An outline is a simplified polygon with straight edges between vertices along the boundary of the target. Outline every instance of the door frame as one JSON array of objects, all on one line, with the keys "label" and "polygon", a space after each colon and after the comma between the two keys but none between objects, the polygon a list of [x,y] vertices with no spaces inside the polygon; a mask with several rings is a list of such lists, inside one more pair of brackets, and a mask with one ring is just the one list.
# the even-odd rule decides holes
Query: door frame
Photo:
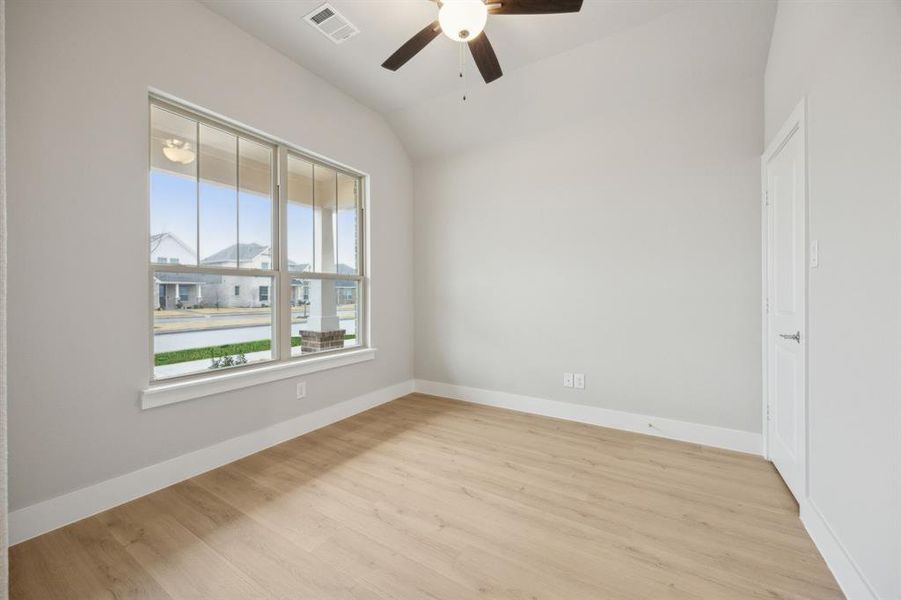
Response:
[{"label": "door frame", "polygon": [[767,164],[782,148],[793,135],[797,135],[801,144],[804,163],[802,189],[804,206],[803,231],[804,265],[803,300],[801,304],[803,329],[801,348],[803,370],[801,430],[802,440],[800,456],[802,467],[801,498],[796,498],[800,503],[807,497],[809,476],[808,462],[809,422],[809,378],[808,341],[810,333],[808,316],[810,263],[809,218],[808,156],[807,145],[806,97],[802,97],[786,121],[775,135],[761,156],[761,185],[762,295],[761,299],[762,335],[762,426],[763,456],[770,461],[769,438],[769,369],[770,339],[768,307],[769,285],[768,259],[769,255],[769,213]]}]

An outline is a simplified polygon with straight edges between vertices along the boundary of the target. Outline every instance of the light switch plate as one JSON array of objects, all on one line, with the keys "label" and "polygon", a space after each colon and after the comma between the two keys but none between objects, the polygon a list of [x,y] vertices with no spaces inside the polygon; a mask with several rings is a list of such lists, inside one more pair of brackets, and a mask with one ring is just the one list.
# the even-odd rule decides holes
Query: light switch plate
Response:
[{"label": "light switch plate", "polygon": [[574,385],[574,377],[572,373],[563,373],[563,386],[571,389]]},{"label": "light switch plate", "polygon": [[817,268],[819,264],[818,255],[818,240],[813,240],[810,245],[810,255],[809,253],[810,267],[813,268]]},{"label": "light switch plate", "polygon": [[585,389],[585,375],[580,373],[574,373],[573,383],[575,389]]},{"label": "light switch plate", "polygon": [[301,381],[296,384],[296,399],[301,399],[306,397],[306,385],[305,381]]}]

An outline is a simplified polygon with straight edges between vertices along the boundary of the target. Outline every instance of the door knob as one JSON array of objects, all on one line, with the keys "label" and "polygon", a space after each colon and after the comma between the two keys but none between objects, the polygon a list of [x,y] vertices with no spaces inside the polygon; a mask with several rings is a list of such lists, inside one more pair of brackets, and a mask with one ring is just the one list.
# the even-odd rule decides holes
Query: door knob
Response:
[{"label": "door knob", "polygon": [[779,334],[781,338],[795,341],[800,344],[800,333],[799,331],[794,334]]}]

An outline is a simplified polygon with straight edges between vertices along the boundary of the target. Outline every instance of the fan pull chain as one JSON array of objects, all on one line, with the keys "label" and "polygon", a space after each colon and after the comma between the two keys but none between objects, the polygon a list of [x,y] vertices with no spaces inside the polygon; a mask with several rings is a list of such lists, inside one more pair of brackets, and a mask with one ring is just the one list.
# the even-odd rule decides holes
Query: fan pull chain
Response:
[{"label": "fan pull chain", "polygon": [[464,102],[467,100],[466,89],[464,61],[464,44],[459,42],[459,76],[463,85],[463,94],[462,99]]}]

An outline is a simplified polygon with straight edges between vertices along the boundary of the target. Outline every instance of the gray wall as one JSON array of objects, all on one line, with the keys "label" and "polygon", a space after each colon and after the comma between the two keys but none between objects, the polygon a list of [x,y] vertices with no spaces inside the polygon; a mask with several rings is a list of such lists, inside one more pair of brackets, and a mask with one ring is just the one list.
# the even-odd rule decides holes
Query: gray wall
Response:
[{"label": "gray wall", "polygon": [[898,434],[901,430],[899,370],[901,363],[901,321],[899,317],[899,277],[901,273],[901,43],[901,2],[889,1],[812,3],[783,1],[779,6],[766,75],[766,139],[772,139],[801,97],[807,96],[810,239],[819,241],[819,267],[810,271],[809,320],[809,469],[810,503],[819,511],[880,599],[901,597],[899,543],[901,539],[901,451]]},{"label": "gray wall", "polygon": [[[546,131],[415,164],[416,376],[420,378],[749,431],[761,431],[760,298],[760,154],[762,150],[762,66],[759,74],[712,84],[659,90],[657,95]],[[588,384],[584,391],[562,388],[562,372],[584,372]]]},{"label": "gray wall", "polygon": [[[410,160],[382,118],[194,2],[31,2],[16,0],[7,4],[10,269],[9,274],[10,466],[11,508],[17,509],[412,377],[412,225]],[[373,339],[380,351],[373,362],[307,376],[308,399],[294,400],[294,382],[289,380],[147,411],[138,408],[138,393],[149,380],[147,241],[148,233],[147,156],[148,88],[154,87],[372,174],[372,283]],[[117,282],[117,303],[57,302],[56,289],[78,290],[100,275]]]},{"label": "gray wall", "polygon": [[6,175],[6,49],[5,0],[0,0],[0,600],[8,599],[8,521],[7,517],[8,499],[7,410],[7,346],[6,341],[7,319],[7,260]]}]

